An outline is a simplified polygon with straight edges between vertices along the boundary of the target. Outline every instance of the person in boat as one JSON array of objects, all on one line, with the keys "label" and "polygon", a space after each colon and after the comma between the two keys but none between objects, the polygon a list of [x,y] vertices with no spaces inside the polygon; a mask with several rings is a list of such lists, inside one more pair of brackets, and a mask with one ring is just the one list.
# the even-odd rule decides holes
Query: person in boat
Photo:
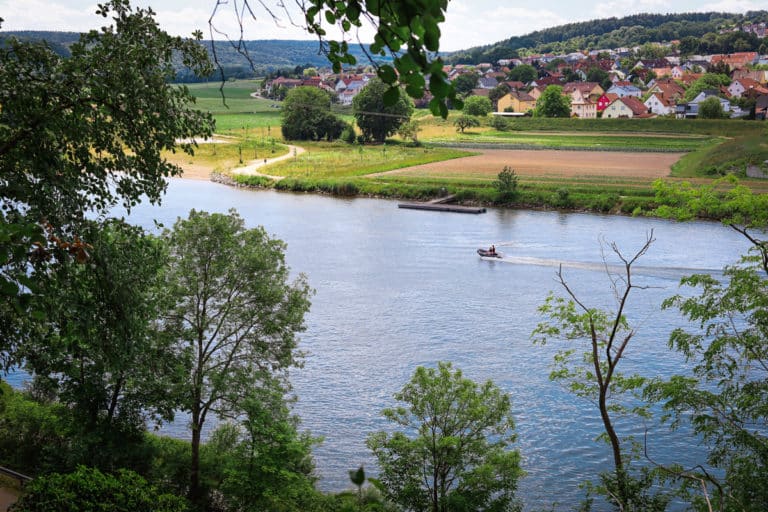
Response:
[{"label": "person in boat", "polygon": [[496,254],[495,245],[491,245],[490,250],[489,248],[489,253],[493,255],[495,255]]}]

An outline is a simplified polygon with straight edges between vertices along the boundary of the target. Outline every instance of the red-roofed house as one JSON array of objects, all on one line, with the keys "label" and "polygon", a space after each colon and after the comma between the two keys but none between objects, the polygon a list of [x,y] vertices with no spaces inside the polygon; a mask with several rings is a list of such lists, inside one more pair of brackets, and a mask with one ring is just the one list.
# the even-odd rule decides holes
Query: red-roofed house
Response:
[{"label": "red-roofed house", "polygon": [[604,93],[597,101],[596,106],[597,104],[597,111],[600,112],[604,111],[609,105],[619,97],[617,94],[611,93]]},{"label": "red-roofed house", "polygon": [[648,109],[638,98],[631,96],[624,96],[626,97],[621,97],[611,103],[603,112],[602,118],[646,118],[652,116],[648,113]]}]

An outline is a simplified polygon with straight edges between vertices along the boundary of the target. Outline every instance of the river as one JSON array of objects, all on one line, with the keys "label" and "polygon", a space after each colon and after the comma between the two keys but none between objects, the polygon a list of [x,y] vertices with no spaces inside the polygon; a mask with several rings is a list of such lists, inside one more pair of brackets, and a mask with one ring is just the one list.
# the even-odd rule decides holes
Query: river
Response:
[{"label": "river", "polygon": [[[736,233],[714,222],[677,223],[655,219],[588,214],[492,209],[481,215],[402,210],[393,201],[361,198],[345,199],[238,189],[201,181],[172,180],[161,207],[139,205],[129,219],[152,229],[154,218],[169,226],[191,208],[223,212],[234,207],[250,226],[263,225],[268,233],[287,242],[287,261],[294,273],[305,273],[316,292],[299,345],[306,354],[304,367],[291,372],[302,427],[325,439],[315,452],[321,489],[338,490],[349,487],[347,471],[363,464],[373,473],[376,467],[364,443],[369,432],[392,428],[379,414],[383,408],[394,405],[393,394],[407,382],[416,367],[449,360],[473,380],[491,379],[510,394],[526,477],[521,481],[519,493],[528,509],[540,509],[557,503],[569,509],[584,496],[579,484],[610,466],[610,448],[594,439],[602,428],[594,404],[577,399],[547,377],[556,345],[534,346],[529,335],[540,320],[537,310],[550,291],[561,292],[554,273],[562,263],[566,280],[588,305],[611,307],[614,303],[601,256],[600,238],[616,243],[625,255],[634,255],[652,229],[656,241],[636,266],[635,281],[648,289],[632,291],[627,316],[637,331],[621,366],[648,376],[666,376],[685,368],[679,356],[666,349],[670,329],[682,322],[675,311],[660,311],[661,300],[678,292],[679,277],[696,272],[718,272],[745,252],[749,245]],[[619,435],[649,433],[649,452],[660,460],[690,462],[702,456],[691,439],[650,422],[619,422]],[[506,257],[498,261],[481,260],[474,250],[492,244]],[[164,430],[179,437],[187,437],[185,421],[178,421]]]}]

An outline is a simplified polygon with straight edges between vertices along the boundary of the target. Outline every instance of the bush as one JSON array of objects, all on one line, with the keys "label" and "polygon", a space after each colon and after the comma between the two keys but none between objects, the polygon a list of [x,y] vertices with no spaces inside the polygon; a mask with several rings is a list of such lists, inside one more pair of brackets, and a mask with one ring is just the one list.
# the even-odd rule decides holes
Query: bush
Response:
[{"label": "bush", "polygon": [[501,116],[497,116],[495,115],[490,118],[489,124],[491,127],[499,131],[508,131],[510,128],[510,124],[508,120]]},{"label": "bush", "polygon": [[493,107],[490,98],[479,96],[470,96],[464,100],[463,114],[467,115],[483,117],[493,111]]},{"label": "bush", "polygon": [[516,197],[519,178],[516,174],[514,170],[507,166],[504,166],[503,170],[498,175],[498,179],[493,183],[498,193],[498,201],[508,201]]},{"label": "bush", "polygon": [[351,125],[347,125],[341,133],[340,139],[350,145],[355,143],[357,137],[353,127]]}]

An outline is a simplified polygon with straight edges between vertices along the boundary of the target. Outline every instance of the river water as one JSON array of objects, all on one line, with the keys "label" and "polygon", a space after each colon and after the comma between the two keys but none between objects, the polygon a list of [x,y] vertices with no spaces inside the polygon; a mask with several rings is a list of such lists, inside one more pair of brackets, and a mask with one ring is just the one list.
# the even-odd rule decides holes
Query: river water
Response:
[{"label": "river water", "polygon": [[[577,399],[547,377],[556,345],[534,346],[529,335],[540,320],[537,310],[550,291],[561,292],[554,274],[560,264],[571,287],[590,306],[611,307],[615,304],[602,260],[600,239],[615,243],[629,257],[641,247],[651,229],[656,240],[636,266],[635,283],[649,288],[632,292],[627,317],[637,331],[622,363],[626,372],[636,371],[647,376],[663,376],[684,370],[684,361],[667,350],[668,333],[682,321],[674,311],[660,311],[661,300],[678,292],[679,277],[696,272],[719,272],[724,265],[735,262],[749,245],[736,233],[716,223],[677,223],[653,219],[587,214],[489,209],[487,214],[473,215],[398,209],[394,201],[361,198],[345,199],[237,189],[207,182],[172,180],[161,207],[139,205],[128,218],[152,230],[154,218],[169,226],[191,208],[222,212],[234,207],[250,226],[263,225],[268,233],[287,242],[287,260],[293,272],[305,272],[316,291],[299,347],[306,352],[304,367],[291,373],[302,427],[325,440],[315,451],[321,489],[340,490],[349,487],[347,471],[363,464],[373,473],[376,465],[364,444],[369,432],[392,428],[380,415],[381,409],[394,405],[393,394],[407,382],[416,367],[449,360],[475,381],[491,379],[511,395],[519,443],[527,476],[521,481],[519,494],[529,510],[557,504],[569,509],[584,496],[578,484],[610,467],[610,447],[593,439],[602,431],[598,413],[593,403]],[[654,422],[619,422],[620,435],[648,433],[650,455],[662,462],[692,462],[702,457],[693,440],[680,433],[671,434]],[[481,260],[474,251],[493,243],[505,257],[497,261]],[[164,430],[181,438],[189,435],[182,419]],[[608,264],[618,262],[608,251]]]}]

